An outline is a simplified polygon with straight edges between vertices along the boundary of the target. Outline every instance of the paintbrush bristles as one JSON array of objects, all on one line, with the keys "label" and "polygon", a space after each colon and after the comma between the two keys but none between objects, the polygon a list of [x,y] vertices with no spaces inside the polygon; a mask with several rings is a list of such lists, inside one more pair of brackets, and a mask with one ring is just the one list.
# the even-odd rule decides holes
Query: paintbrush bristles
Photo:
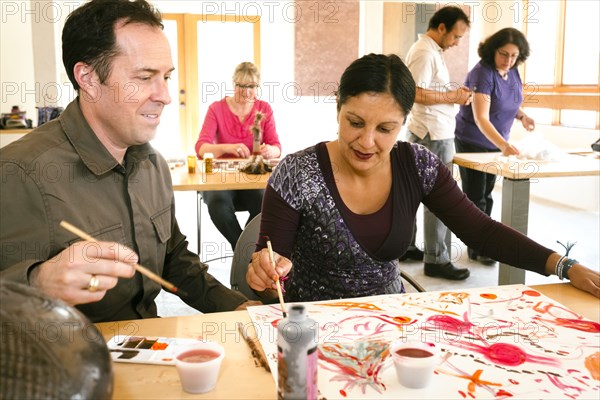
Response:
[{"label": "paintbrush bristles", "polygon": [[[275,282],[278,295],[282,311],[283,317],[286,318],[287,314],[285,310],[285,306],[282,292],[281,287],[281,283],[278,274],[275,274],[273,278],[274,282]],[[276,267],[272,246],[270,240],[267,240],[267,246],[269,253],[270,260],[273,268],[274,270]]]},{"label": "paintbrush bristles", "polygon": [[246,342],[250,348],[252,355],[259,364],[268,372],[270,372],[270,368],[268,362],[264,353],[253,340],[249,336],[245,334],[242,324],[238,322],[238,329],[241,335]]}]

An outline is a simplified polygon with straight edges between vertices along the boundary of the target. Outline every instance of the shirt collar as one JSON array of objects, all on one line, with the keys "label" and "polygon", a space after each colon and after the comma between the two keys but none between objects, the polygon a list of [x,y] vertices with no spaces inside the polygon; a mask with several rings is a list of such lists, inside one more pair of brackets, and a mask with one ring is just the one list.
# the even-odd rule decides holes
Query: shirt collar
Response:
[{"label": "shirt collar", "polygon": [[418,38],[424,40],[428,43],[432,50],[439,51],[437,52],[443,53],[443,49],[439,46],[435,40],[428,35],[426,34],[418,34]]},{"label": "shirt collar", "polygon": [[[121,166],[100,141],[85,119],[82,113],[79,102],[79,98],[69,104],[59,118],[62,127],[68,139],[83,162],[90,171],[96,175],[99,176],[113,169]],[[126,163],[135,163],[149,158],[156,166],[156,152],[148,142],[144,144],[129,147],[126,153],[125,158]]]}]

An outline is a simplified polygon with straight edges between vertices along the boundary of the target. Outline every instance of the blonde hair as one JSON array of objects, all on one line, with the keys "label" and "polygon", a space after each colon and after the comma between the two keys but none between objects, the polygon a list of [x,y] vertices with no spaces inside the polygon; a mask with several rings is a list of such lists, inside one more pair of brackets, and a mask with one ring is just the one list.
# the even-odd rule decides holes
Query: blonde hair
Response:
[{"label": "blonde hair", "polygon": [[237,66],[235,70],[232,78],[234,83],[245,82],[252,81],[250,82],[260,83],[260,73],[257,67],[251,62],[242,62]]}]

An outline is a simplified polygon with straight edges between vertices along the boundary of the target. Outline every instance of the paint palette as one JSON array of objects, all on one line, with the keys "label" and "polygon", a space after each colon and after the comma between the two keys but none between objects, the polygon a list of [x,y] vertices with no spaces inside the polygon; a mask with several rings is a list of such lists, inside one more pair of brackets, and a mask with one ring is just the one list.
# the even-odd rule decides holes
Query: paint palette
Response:
[{"label": "paint palette", "polygon": [[152,364],[171,365],[175,365],[175,355],[181,346],[187,345],[199,341],[194,339],[154,337],[118,335],[111,338],[107,343],[107,345],[110,351],[112,360],[116,362],[137,363]]}]

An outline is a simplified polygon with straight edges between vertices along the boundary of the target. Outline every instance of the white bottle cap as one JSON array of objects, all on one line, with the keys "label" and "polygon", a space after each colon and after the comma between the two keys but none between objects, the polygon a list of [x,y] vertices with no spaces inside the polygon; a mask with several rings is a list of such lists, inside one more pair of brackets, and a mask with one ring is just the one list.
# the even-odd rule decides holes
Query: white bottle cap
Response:
[{"label": "white bottle cap", "polygon": [[205,159],[210,158],[214,158],[214,157],[213,153],[206,152],[205,154],[204,152],[203,158]]}]

